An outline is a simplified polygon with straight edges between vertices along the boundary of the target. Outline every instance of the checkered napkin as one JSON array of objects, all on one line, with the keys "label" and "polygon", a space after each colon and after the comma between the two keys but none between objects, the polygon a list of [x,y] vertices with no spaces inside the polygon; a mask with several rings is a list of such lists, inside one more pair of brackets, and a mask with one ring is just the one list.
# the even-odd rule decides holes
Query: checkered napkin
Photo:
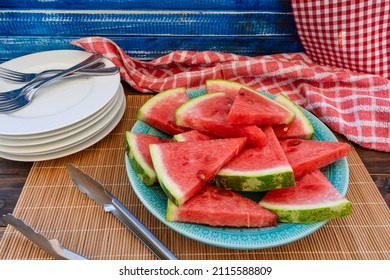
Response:
[{"label": "checkered napkin", "polygon": [[330,65],[337,66],[357,71],[380,75],[389,79],[390,77],[390,0],[361,0],[357,1],[353,0],[292,0],[291,3],[298,33],[307,54],[316,62],[323,65]]},{"label": "checkered napkin", "polygon": [[331,66],[322,66],[316,63],[303,53],[293,53],[254,57],[241,56],[233,54],[208,51],[201,52],[187,51],[175,51],[159,58],[147,62],[138,60],[128,56],[122,49],[109,39],[100,37],[87,37],[71,42],[87,51],[101,53],[115,64],[121,68],[121,77],[135,89],[145,93],[155,93],[172,88],[185,86],[189,89],[204,86],[207,79],[224,79],[239,82],[250,86],[258,90],[274,94],[283,93],[295,102],[313,113],[333,130],[346,136],[349,140],[367,148],[383,151],[390,151],[390,81],[383,77],[369,74],[353,72],[345,69]]}]

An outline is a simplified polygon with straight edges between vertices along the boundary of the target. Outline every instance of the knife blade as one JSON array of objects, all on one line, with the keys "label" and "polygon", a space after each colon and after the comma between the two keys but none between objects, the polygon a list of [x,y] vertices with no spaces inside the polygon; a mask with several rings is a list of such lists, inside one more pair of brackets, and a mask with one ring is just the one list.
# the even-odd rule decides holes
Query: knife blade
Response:
[{"label": "knife blade", "polygon": [[28,225],[22,220],[16,217],[9,213],[4,215],[3,216],[4,220],[9,224],[16,228],[17,230],[43,250],[47,253],[53,257],[58,260],[86,260],[88,259],[74,252],[62,247],[62,246],[57,239],[48,239],[47,237],[36,231],[30,226]]},{"label": "knife blade", "polygon": [[68,164],[66,167],[74,184],[78,187],[80,191],[86,194],[90,198],[95,201],[100,205],[103,206],[104,211],[112,213],[115,216],[131,231],[159,258],[163,260],[177,260],[178,258],[155,236],[114,196],[99,182],[83,171],[72,164]]}]

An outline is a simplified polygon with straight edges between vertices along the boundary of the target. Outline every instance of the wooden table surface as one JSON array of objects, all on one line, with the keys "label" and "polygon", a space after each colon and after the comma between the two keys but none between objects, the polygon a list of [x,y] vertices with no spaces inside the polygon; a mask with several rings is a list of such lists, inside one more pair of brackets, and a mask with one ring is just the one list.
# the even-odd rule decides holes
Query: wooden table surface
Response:
[{"label": "wooden table surface", "polygon": [[[33,164],[32,162],[18,162],[4,159],[0,157],[0,240],[5,230],[6,224],[2,217],[6,213],[12,213],[25,183],[26,179]],[[385,200],[388,206],[390,207],[390,153],[379,152],[362,148],[358,146],[354,145],[358,153],[372,178]],[[128,86],[124,85],[126,94],[135,94]]]}]

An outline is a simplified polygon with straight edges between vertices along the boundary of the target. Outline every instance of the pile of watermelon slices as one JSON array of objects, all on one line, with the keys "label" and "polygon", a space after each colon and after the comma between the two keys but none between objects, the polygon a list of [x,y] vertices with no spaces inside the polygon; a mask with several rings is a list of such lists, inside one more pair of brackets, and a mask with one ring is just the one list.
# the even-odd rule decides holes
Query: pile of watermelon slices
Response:
[{"label": "pile of watermelon slices", "polygon": [[[323,174],[320,169],[340,159],[348,154],[350,147],[347,143],[313,140],[314,130],[312,124],[299,107],[282,94],[272,98],[240,83],[216,79],[206,81],[206,94],[189,99],[186,88],[177,88],[158,93],[144,104],[137,113],[137,119],[166,134],[168,138],[148,134],[126,131],[125,146],[132,168],[145,186],[159,184],[168,198],[166,221],[188,222],[216,226],[241,227],[258,227],[275,226],[278,222],[307,223],[332,219],[348,215],[352,212],[351,203],[339,193]],[[262,194],[259,201],[253,200],[242,194],[249,193]]]}]

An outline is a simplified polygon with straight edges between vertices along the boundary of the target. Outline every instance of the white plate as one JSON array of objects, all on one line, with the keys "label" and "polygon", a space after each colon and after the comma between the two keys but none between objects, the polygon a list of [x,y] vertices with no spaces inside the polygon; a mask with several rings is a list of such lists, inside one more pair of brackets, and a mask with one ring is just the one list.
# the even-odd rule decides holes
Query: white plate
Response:
[{"label": "white plate", "polygon": [[123,94],[119,96],[120,108],[116,112],[115,116],[111,119],[110,123],[106,126],[100,131],[88,139],[85,139],[80,142],[76,143],[75,145],[59,151],[57,151],[34,155],[17,155],[1,152],[0,153],[0,157],[11,160],[20,161],[29,161],[27,162],[38,161],[49,160],[66,156],[83,150],[89,147],[98,142],[110,133],[117,125],[121,119],[125,111],[126,105],[126,100]]},{"label": "white plate", "polygon": [[[65,133],[62,138],[55,140],[50,135],[47,139],[52,140],[41,144],[29,144],[26,140],[24,146],[6,146],[0,145],[0,152],[17,155],[35,155],[49,153],[62,150],[75,145],[75,143],[79,143],[80,141],[84,141],[92,137],[110,123],[111,119],[113,119],[120,108],[122,104],[122,99],[120,95],[124,95],[124,91],[122,86],[120,86],[114,99],[102,114],[92,121],[76,129],[76,133],[71,130]],[[62,136],[59,134],[54,136],[57,137]],[[71,133],[71,135],[67,134]]]},{"label": "white plate", "polygon": [[64,139],[82,131],[88,127],[98,122],[103,118],[104,118],[108,111],[111,110],[118,100],[118,96],[120,91],[124,91],[122,87],[120,87],[114,97],[101,109],[94,114],[87,118],[73,125],[68,126],[64,128],[49,132],[23,136],[15,136],[17,137],[10,136],[4,137],[3,135],[0,139],[0,151],[6,152],[9,147],[27,147],[49,143]]},{"label": "white plate", "polygon": [[[47,139],[49,136],[54,138],[59,137],[61,138],[64,133],[70,133],[75,130],[87,124],[92,121],[100,115],[105,112],[108,106],[112,105],[115,100],[115,93],[112,99],[105,105],[100,109],[86,118],[73,124],[57,129],[40,133],[23,135],[0,135],[1,136],[0,140],[0,144],[3,145],[14,146],[18,140],[23,144],[23,142],[28,141],[39,143],[43,140]],[[14,143],[10,145],[9,143]]]},{"label": "white plate", "polygon": [[[0,136],[22,136],[31,135],[53,131],[67,127],[81,121],[95,113],[105,106],[113,97],[118,89],[120,82],[120,78],[119,74],[104,76],[88,76],[61,80],[42,88],[37,94],[30,105],[23,109],[9,114],[0,114]],[[58,68],[56,69],[68,68],[80,62],[88,57],[90,53],[84,51],[72,50],[57,50],[52,51],[37,53],[25,56],[3,63],[1,66],[9,69],[28,72],[36,72],[48,69]],[[1,91],[6,91],[21,87],[19,85],[1,80],[0,85]],[[114,66],[112,62],[106,59],[101,60],[109,67]]]}]

